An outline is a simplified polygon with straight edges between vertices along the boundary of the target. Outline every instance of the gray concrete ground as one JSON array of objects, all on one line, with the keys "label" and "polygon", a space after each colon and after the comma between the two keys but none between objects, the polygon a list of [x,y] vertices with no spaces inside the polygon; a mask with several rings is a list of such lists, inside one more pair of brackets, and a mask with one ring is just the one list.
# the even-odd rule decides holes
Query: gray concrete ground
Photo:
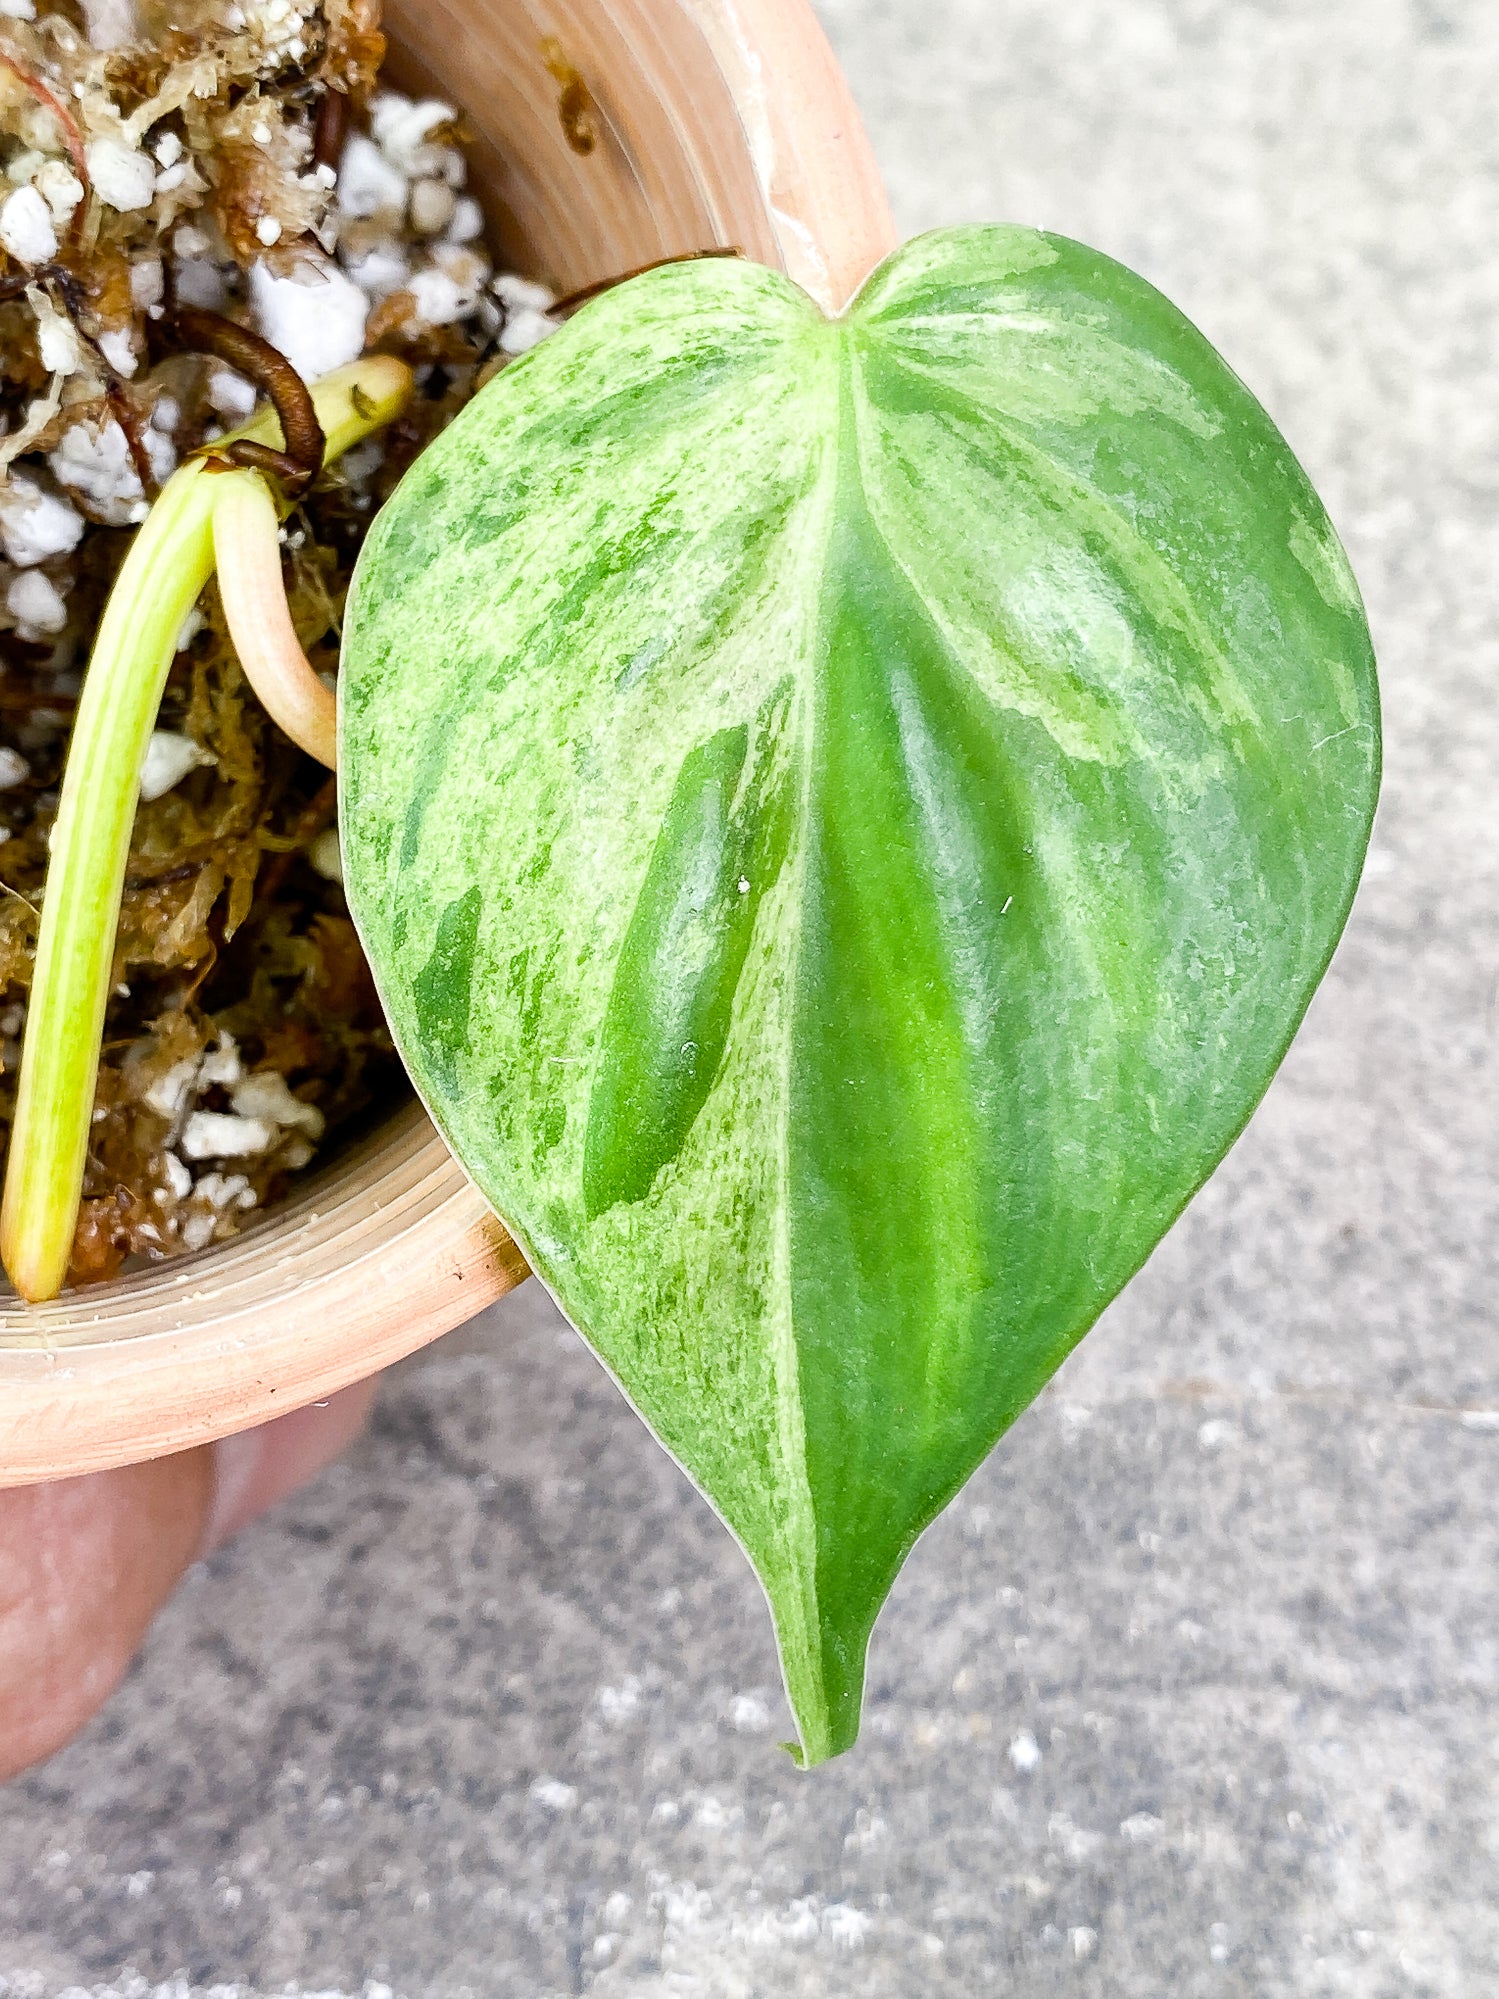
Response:
[{"label": "gray concrete ground", "polygon": [[904,227],[999,215],[1061,227],[1145,269],[1219,341],[1285,426],[1343,528],[1371,606],[1388,700],[1388,784],[1371,870],[1351,932],[1275,1091],[1212,1187],[910,1563],[877,1636],[865,1739],[855,1755],[809,1779],[789,1768],[767,1619],[737,1552],[533,1287],[392,1379],[375,1432],[349,1462],[188,1581],[127,1688],[81,1742],[7,1796],[0,1822],[0,1995],[200,1988],[600,1999],[877,1999],[976,1994],[1374,1999],[1499,1995],[1495,1340],[1499,589],[1495,525],[1499,407],[1499,19],[1485,0],[826,0],[826,17],[868,115]]}]

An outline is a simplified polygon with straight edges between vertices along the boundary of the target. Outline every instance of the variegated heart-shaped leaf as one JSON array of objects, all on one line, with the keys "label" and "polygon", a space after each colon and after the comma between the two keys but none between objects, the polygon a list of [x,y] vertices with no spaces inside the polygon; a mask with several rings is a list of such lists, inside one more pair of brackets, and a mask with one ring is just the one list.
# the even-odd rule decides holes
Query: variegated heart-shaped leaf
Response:
[{"label": "variegated heart-shaped leaf", "polygon": [[405,1058],[438,1124],[563,1307],[742,1541],[768,1592],[806,1760],[854,1740],[870,1626],[910,1545],[1138,1266],[1246,1123],[1328,962],[1355,885],[1377,790],[1377,710],[1370,646],[1354,580],[1316,496],[1265,413],[1199,334],[1146,283],[1094,252],[1038,232],[994,228],[938,233],[907,246],[832,321],[781,275],[742,263],[660,269],[605,296],[489,387],[413,468],[368,539],[350,604],[342,697],[342,824],[349,895]]}]

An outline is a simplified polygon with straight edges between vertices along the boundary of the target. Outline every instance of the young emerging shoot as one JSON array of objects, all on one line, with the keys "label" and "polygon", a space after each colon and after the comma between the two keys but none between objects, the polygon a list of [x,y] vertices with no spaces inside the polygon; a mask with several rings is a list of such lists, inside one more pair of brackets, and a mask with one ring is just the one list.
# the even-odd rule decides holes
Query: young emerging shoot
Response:
[{"label": "young emerging shoot", "polygon": [[[254,684],[271,688],[267,704],[277,720],[315,718],[310,737],[289,731],[325,761],[332,761],[322,707],[299,682],[297,668],[283,656],[290,620],[279,584],[275,503],[261,471],[229,464],[228,453],[241,442],[274,452],[279,428],[275,414],[266,410],[203,457],[186,462],[170,479],[132,544],[103,616],[78,708],[51,848],[0,1221],[0,1259],[20,1296],[32,1302],[54,1297],[65,1280],[81,1194],[120,902],[144,756],[184,620],[218,563],[235,643],[256,657],[244,661]],[[410,393],[411,372],[397,359],[370,356],[325,378],[311,392],[330,460],[398,416]],[[332,705],[291,635],[302,672]],[[271,631],[252,642],[248,634],[263,619]],[[222,538],[215,529],[221,507],[230,515]],[[267,569],[267,519],[275,588]],[[279,595],[280,626],[268,615]]]}]

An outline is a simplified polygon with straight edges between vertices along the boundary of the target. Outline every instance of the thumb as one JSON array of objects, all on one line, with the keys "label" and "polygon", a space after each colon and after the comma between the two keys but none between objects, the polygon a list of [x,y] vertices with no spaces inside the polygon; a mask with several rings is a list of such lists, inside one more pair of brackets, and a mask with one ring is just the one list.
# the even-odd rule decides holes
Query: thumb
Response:
[{"label": "thumb", "polygon": [[188,1566],[336,1457],[363,1427],[375,1384],[361,1383],[316,1408],[298,1411],[258,1430],[183,1454],[49,1484],[0,1492],[0,1782],[57,1750],[91,1718],[118,1684],[157,1613]]}]

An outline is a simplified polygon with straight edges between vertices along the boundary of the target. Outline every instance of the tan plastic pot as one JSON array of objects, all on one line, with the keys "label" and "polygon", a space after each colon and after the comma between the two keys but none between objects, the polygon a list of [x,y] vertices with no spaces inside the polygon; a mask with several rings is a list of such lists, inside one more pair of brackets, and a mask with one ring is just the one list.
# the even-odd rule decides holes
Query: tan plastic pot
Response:
[{"label": "tan plastic pot", "polygon": [[[806,0],[386,0],[394,81],[462,104],[480,135],[473,164],[500,241],[514,262],[568,290],[661,257],[718,243],[784,268],[828,306],[840,306],[894,241],[889,212],[855,107]],[[0,1486],[66,1475],[187,1448],[323,1397],[408,1353],[472,1315],[527,1274],[521,1256],[418,1111],[409,1111],[232,1244],[32,1309],[10,1301],[0,1311]],[[559,85],[547,66],[561,54],[583,78],[597,105],[598,144],[584,157],[570,147],[559,114]]]}]

